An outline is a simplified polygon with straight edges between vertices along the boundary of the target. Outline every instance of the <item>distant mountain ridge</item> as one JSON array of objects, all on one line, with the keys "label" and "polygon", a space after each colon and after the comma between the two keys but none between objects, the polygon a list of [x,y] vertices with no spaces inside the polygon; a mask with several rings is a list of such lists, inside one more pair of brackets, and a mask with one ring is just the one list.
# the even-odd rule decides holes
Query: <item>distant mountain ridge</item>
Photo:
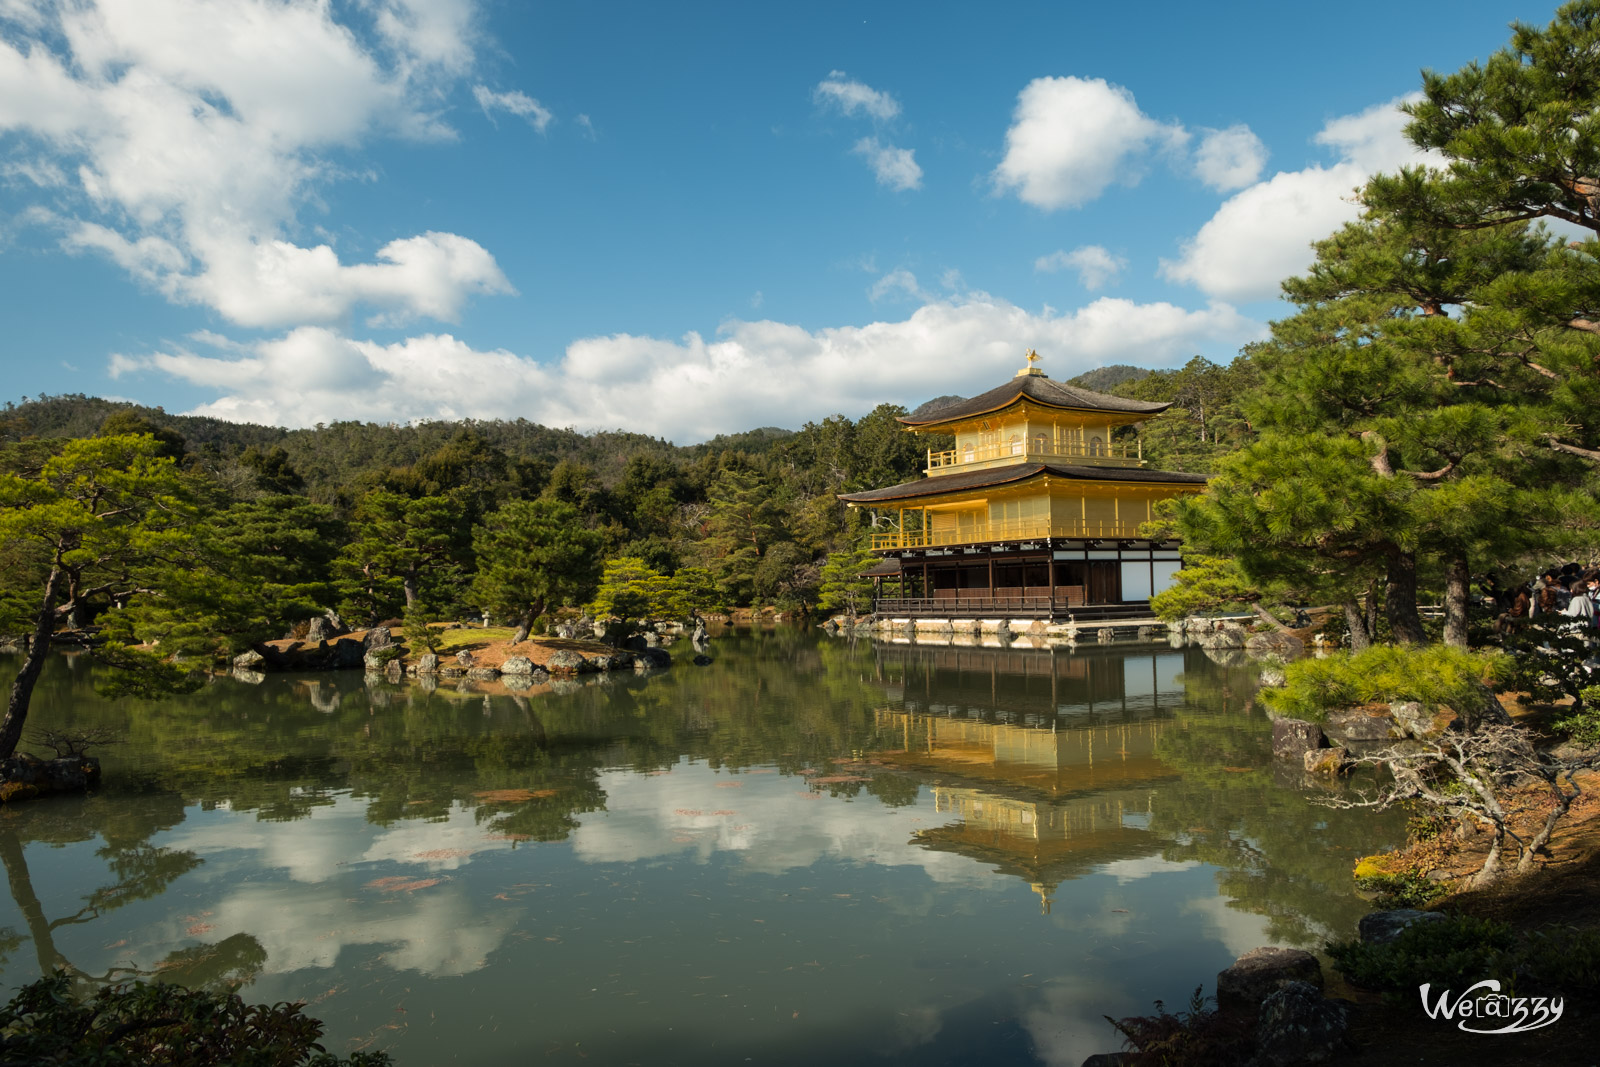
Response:
[{"label": "distant mountain ridge", "polygon": [[1100,392],[1108,392],[1121,385],[1146,378],[1152,374],[1151,370],[1135,366],[1119,364],[1092,369],[1067,381],[1066,384]]}]

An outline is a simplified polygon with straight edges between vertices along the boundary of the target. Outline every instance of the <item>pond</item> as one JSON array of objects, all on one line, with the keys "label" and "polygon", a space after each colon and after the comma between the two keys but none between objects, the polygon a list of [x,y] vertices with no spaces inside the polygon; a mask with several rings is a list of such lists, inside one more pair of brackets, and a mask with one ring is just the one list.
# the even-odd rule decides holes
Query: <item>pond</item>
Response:
[{"label": "pond", "polygon": [[8,990],[58,965],[95,979],[139,974],[212,987],[235,982],[249,1001],[307,1000],[330,1049],[383,1048],[402,1065],[555,1062],[698,1064],[816,1061],[1070,1064],[1120,1045],[1104,1016],[1148,1011],[1157,997],[1178,1006],[1241,952],[1265,943],[1317,948],[1327,936],[1349,936],[1365,906],[1351,891],[1354,858],[1399,842],[1396,820],[1318,806],[1313,789],[1272,768],[1269,719],[1253,705],[1254,669],[1167,644],[1066,649],[944,647],[830,639],[810,630],[782,629],[717,639],[712,662],[513,692],[494,684],[394,684],[357,673],[267,676],[259,685],[222,677],[192,696],[159,702],[102,700],[84,656],[55,656],[34,697],[34,725],[112,728],[125,740],[102,750],[106,786],[97,796],[28,802],[1,812],[0,970]]}]

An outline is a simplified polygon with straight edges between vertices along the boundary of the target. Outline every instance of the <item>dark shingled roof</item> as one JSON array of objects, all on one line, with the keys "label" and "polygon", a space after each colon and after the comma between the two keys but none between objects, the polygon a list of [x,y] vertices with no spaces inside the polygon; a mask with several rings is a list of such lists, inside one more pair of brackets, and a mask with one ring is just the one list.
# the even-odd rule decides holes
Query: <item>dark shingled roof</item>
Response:
[{"label": "dark shingled roof", "polygon": [[1005,485],[1028,480],[1040,473],[1071,480],[1162,483],[1169,484],[1204,485],[1208,479],[1205,475],[1137,468],[1100,467],[1039,463],[1035,462],[1010,465],[947,475],[941,475],[864,492],[838,495],[838,499],[852,503],[875,503]]},{"label": "dark shingled roof", "polygon": [[898,421],[910,426],[930,425],[999,410],[1022,396],[1053,407],[1145,415],[1154,415],[1166,410],[1171,404],[1132,400],[1058,383],[1042,375],[1025,374],[969,400],[943,405],[926,414],[901,417]]}]

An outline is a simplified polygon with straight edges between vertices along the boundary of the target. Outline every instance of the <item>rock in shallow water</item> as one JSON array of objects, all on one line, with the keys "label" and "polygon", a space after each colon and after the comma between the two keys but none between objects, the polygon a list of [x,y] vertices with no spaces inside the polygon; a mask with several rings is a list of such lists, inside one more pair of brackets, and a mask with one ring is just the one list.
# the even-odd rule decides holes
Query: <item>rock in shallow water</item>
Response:
[{"label": "rock in shallow water", "polygon": [[1357,928],[1360,941],[1370,944],[1383,944],[1393,941],[1405,928],[1416,924],[1443,921],[1446,916],[1438,912],[1429,912],[1408,908],[1372,912],[1362,917]]},{"label": "rock in shallow water", "polygon": [[1217,1002],[1219,1011],[1254,1014],[1268,996],[1290,982],[1307,982],[1320,991],[1323,981],[1320,966],[1315,956],[1303,950],[1262,946],[1239,957],[1232,966],[1218,973],[1217,981]]}]

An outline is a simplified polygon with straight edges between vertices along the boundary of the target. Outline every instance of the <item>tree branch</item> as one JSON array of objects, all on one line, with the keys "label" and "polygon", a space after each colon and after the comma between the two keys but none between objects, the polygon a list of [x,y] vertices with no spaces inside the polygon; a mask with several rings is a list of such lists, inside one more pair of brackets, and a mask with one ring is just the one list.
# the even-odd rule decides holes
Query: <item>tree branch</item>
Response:
[{"label": "tree branch", "polygon": [[1545,436],[1553,450],[1582,457],[1591,461],[1600,462],[1600,451],[1587,449],[1561,442],[1553,434],[1546,434]]}]

